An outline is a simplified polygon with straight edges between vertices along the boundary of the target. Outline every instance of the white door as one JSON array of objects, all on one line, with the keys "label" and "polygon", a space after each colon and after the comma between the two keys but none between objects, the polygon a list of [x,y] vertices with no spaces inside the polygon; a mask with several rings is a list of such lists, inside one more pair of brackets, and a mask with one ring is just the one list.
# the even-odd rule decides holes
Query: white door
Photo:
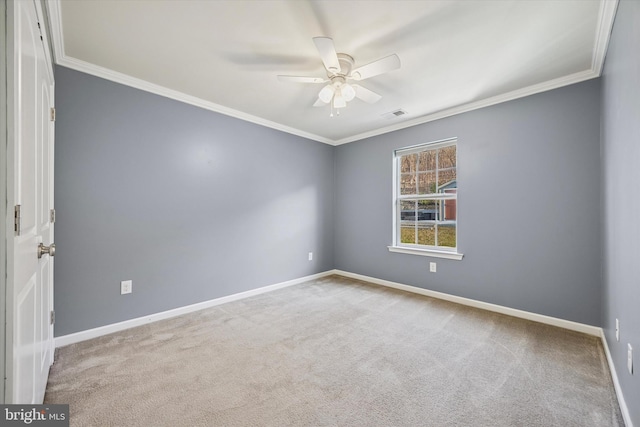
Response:
[{"label": "white door", "polygon": [[53,120],[53,76],[51,60],[46,43],[46,34],[40,30],[39,20],[42,16],[40,2],[30,1],[9,2],[8,19],[12,20],[13,52],[7,64],[9,80],[13,90],[10,97],[12,122],[9,126],[9,138],[13,145],[13,197],[16,207],[16,228],[13,240],[13,280],[7,285],[14,304],[6,311],[9,322],[8,345],[11,368],[8,372],[8,392],[5,398],[12,403],[42,403],[50,366],[53,361],[53,329],[52,320],[53,298],[53,256],[38,249],[41,243],[45,251],[53,242]]}]

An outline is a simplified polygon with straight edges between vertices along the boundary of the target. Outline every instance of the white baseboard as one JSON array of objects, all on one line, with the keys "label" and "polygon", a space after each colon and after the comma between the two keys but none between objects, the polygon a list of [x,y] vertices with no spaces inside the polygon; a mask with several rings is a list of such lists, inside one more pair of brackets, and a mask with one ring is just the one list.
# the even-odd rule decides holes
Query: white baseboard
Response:
[{"label": "white baseboard", "polygon": [[625,425],[627,427],[633,427],[628,408],[625,401],[619,382],[615,367],[613,363],[604,332],[602,328],[570,321],[511,308],[452,295],[371,277],[339,270],[334,270],[328,273],[340,275],[345,277],[352,278],[379,285],[427,296],[448,301],[508,315],[583,333],[597,337],[601,339],[612,378],[616,394]]},{"label": "white baseboard", "polygon": [[335,274],[333,270],[311,275],[239,293],[178,308],[120,322],[103,326],[54,338],[56,348],[62,347],[83,341],[150,323],[194,312],[225,303],[242,299],[298,284],[330,275]]},{"label": "white baseboard", "polygon": [[604,331],[602,328],[516,309],[452,295],[448,294],[407,285],[399,283],[339,270],[334,270],[329,273],[356,279],[375,284],[431,297],[495,312],[529,320],[591,335],[600,338],[603,344],[607,361],[610,371],[621,412],[626,427],[633,427],[628,408],[625,401],[620,385],[615,367],[613,363]]},{"label": "white baseboard", "polygon": [[547,324],[599,337],[604,336],[601,328],[557,318],[466,298],[367,276],[340,270],[331,270],[235,294],[182,307],[100,327],[62,336],[55,338],[55,346],[60,347],[149,323],[182,315],[229,302],[234,301],[302,283],[311,280],[335,274],[405,291],[427,296],[460,304]]},{"label": "white baseboard", "polygon": [[201,310],[225,303],[242,299],[306,282],[331,275],[338,275],[392,288],[435,298],[528,320],[550,325],[599,337],[602,341],[621,411],[626,427],[633,427],[629,412],[623,396],[604,332],[602,328],[507,307],[430,290],[349,272],[334,269],[327,271],[223,297],[129,320],[55,338],[55,348],[61,347],[123,330]]},{"label": "white baseboard", "polygon": [[618,401],[625,425],[627,427],[633,427],[629,411],[624,398],[618,378],[617,374],[612,358],[604,330],[602,330],[601,337],[606,356],[607,362],[609,367],[615,390]]},{"label": "white baseboard", "polygon": [[600,327],[593,326],[525,311],[466,298],[412,286],[339,270],[334,270],[333,273],[339,275],[401,290],[469,306],[537,322],[587,334],[594,336],[601,337],[602,331]]}]

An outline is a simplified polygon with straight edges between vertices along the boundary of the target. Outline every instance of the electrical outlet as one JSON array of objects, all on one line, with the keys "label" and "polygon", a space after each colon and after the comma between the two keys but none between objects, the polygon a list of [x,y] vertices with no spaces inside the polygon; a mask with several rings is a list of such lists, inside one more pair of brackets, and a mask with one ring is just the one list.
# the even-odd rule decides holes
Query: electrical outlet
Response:
[{"label": "electrical outlet", "polygon": [[620,330],[619,319],[616,318],[615,321],[615,327],[616,341],[619,341],[620,337]]},{"label": "electrical outlet", "polygon": [[628,370],[630,374],[633,374],[633,349],[630,343],[628,343],[628,359],[627,364]]},{"label": "electrical outlet", "polygon": [[430,262],[429,269],[430,267],[430,272],[436,272],[437,268],[436,267],[436,263],[434,262]]},{"label": "electrical outlet", "polygon": [[308,255],[308,260],[311,261],[313,260],[313,252],[309,252]]},{"label": "electrical outlet", "polygon": [[121,295],[128,294],[132,293],[132,280],[129,280],[125,281],[121,281]]}]

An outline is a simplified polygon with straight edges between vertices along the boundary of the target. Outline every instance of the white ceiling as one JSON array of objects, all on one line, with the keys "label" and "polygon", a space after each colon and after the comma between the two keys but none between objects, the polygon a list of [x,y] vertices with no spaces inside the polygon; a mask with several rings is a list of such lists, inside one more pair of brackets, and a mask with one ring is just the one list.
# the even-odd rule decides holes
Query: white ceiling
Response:
[{"label": "white ceiling", "polygon": [[[126,1],[118,0],[48,0],[56,63],[243,119],[330,144],[340,144],[600,76],[618,0],[558,0],[334,1],[284,0],[241,1],[201,0]],[[383,96],[377,104],[367,104],[355,98],[337,117],[329,118],[329,107],[312,107],[323,85],[279,82],[276,75],[327,76],[311,37],[332,37],[337,51],[353,55],[357,67],[394,53],[401,58],[402,68],[359,83]],[[382,116],[400,108],[409,114],[392,120]]]}]

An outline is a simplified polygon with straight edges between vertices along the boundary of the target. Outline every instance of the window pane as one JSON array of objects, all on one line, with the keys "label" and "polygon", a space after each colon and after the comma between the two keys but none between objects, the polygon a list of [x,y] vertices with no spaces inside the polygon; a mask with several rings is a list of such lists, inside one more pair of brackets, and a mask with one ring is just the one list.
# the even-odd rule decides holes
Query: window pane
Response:
[{"label": "window pane", "polygon": [[443,224],[439,224],[437,233],[438,239],[438,246],[450,247],[455,248],[456,246],[456,223],[445,223]]},{"label": "window pane", "polygon": [[438,201],[434,200],[418,200],[417,205],[418,218],[417,222],[418,232],[417,231],[418,244],[423,245],[428,245],[432,246],[435,245],[435,222],[438,217],[438,208],[437,210]]},{"label": "window pane", "polygon": [[401,195],[412,194],[416,194],[416,175],[412,173],[401,173],[400,192]]},{"label": "window pane", "polygon": [[446,169],[438,169],[438,180],[437,184],[438,192],[444,192],[445,189],[453,188],[457,188],[457,172],[455,168],[450,168]]},{"label": "window pane", "polygon": [[402,173],[415,172],[416,170],[417,154],[413,153],[415,154],[410,154],[402,156],[401,155],[400,162],[400,172]]},{"label": "window pane", "polygon": [[423,172],[418,174],[418,194],[429,194],[436,193],[436,172]]},{"label": "window pane", "polygon": [[434,246],[435,244],[435,226],[432,224],[423,224],[419,225],[418,232],[418,244]]},{"label": "window pane", "polygon": [[438,150],[438,168],[440,169],[447,168],[456,167],[456,147],[457,146],[453,145],[442,148]]},{"label": "window pane", "polygon": [[434,221],[438,219],[438,212],[437,205],[438,201],[434,200],[418,200],[417,203],[417,221]]},{"label": "window pane", "polygon": [[[405,221],[410,221],[412,222],[416,220],[416,201],[401,201],[401,217],[400,217],[403,226]],[[411,224],[406,224],[409,225]]]},{"label": "window pane", "polygon": [[418,153],[418,171],[435,171],[436,167],[436,150],[429,150]]},{"label": "window pane", "polygon": [[416,213],[417,201],[401,201],[401,205],[400,220],[401,218],[400,239],[401,243],[406,243],[415,244],[416,240],[415,232],[416,218]]},{"label": "window pane", "polygon": [[416,243],[416,238],[415,227],[407,227],[401,226],[401,243],[405,243],[414,244]]},{"label": "window pane", "polygon": [[[457,218],[457,209],[456,211],[457,200],[453,199],[448,199],[450,200],[445,200],[441,201],[442,208],[440,210],[441,215],[441,220],[446,221],[455,221]],[[455,188],[451,190],[447,190],[447,192],[455,192]]]}]

